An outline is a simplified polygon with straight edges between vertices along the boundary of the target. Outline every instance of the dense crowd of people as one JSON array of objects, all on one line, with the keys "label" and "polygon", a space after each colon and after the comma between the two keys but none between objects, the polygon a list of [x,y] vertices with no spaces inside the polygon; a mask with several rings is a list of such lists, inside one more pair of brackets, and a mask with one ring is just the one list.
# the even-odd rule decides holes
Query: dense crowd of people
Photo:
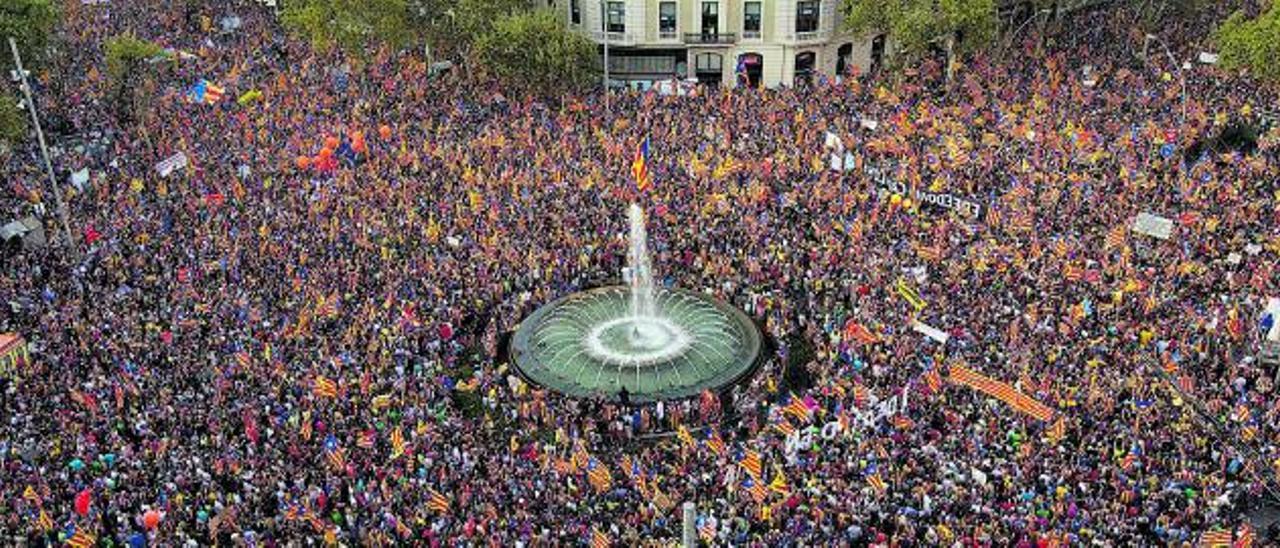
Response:
[{"label": "dense crowd of people", "polygon": [[[138,2],[68,3],[60,56],[36,80],[41,109],[94,142],[62,146],[55,160],[60,176],[88,168],[87,182],[64,186],[77,252],[67,252],[52,216],[45,220],[54,245],[5,258],[0,329],[27,337],[34,359],[15,374],[0,411],[0,529],[6,541],[89,537],[112,545],[482,543],[498,546],[665,543],[680,538],[680,502],[696,503],[700,535],[715,544],[1044,546],[1185,545],[1215,533],[1237,541],[1251,535],[1236,500],[1274,490],[1280,420],[1269,369],[1255,360],[1262,300],[1280,292],[1280,144],[1271,132],[1250,151],[1203,147],[1232,125],[1259,125],[1278,90],[1215,66],[1141,55],[1144,38],[1130,12],[1116,7],[1071,15],[1046,32],[1021,35],[1006,52],[964,60],[945,93],[939,64],[927,61],[898,74],[855,75],[793,90],[705,89],[684,98],[645,93],[591,94],[551,103],[510,95],[460,74],[432,77],[418,54],[381,52],[359,61],[314,52],[286,37],[269,10],[248,5],[185,13]],[[526,384],[499,356],[497,341],[537,306],[602,279],[616,279],[626,255],[624,208],[633,200],[646,208],[655,267],[666,284],[712,292],[758,319],[778,351],[722,405],[704,398],[635,407],[568,399]],[[120,116],[101,52],[103,39],[128,30],[180,53],[150,76],[135,120]],[[48,194],[37,147],[9,151],[0,201],[7,218],[29,215]],[[1040,421],[968,387],[944,382],[956,364],[1006,382],[1055,410]],[[1217,12],[1165,24],[1158,33],[1178,60],[1194,60]],[[983,204],[981,215],[966,216],[885,188],[890,181]],[[629,173],[635,147],[648,136],[653,189],[639,193]],[[1140,212],[1173,219],[1173,234],[1162,240],[1130,229]],[[839,136],[854,168],[835,172],[827,162],[827,133]],[[221,102],[193,100],[187,90],[201,78],[227,90]],[[179,151],[191,164],[163,177],[154,166]],[[854,418],[904,396],[907,404],[869,422]],[[928,304],[917,310],[894,289],[901,279]],[[913,332],[913,320],[945,332],[945,344]],[[235,11],[239,27],[225,32],[217,20]],[[794,394],[807,411],[783,405]]]}]

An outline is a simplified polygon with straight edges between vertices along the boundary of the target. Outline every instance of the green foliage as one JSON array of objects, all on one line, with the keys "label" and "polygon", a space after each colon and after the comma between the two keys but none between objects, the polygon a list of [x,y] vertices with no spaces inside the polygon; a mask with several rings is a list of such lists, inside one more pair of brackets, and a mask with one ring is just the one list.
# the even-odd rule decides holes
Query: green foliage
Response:
[{"label": "green foliage", "polygon": [[456,53],[465,57],[475,43],[492,29],[497,21],[506,16],[527,12],[529,4],[524,0],[413,0],[415,13],[433,46],[439,51]]},{"label": "green foliage", "polygon": [[599,61],[594,44],[583,36],[566,28],[553,12],[547,9],[504,16],[496,21],[492,29],[480,37],[476,44],[476,58],[491,75],[509,86],[531,93],[550,96],[579,89],[592,83],[599,71]]},{"label": "green foliage", "polygon": [[955,48],[960,51],[971,51],[989,44],[997,35],[998,21],[995,0],[844,0],[845,26],[856,32],[888,32],[897,49],[907,52],[918,53],[937,40],[939,47],[945,47],[945,37],[956,36]]},{"label": "green foliage", "polygon": [[402,48],[412,42],[416,36],[414,28],[414,16],[406,0],[287,0],[284,4],[282,19],[284,26],[296,35],[308,41],[318,50],[328,51],[336,46],[351,54],[362,57],[381,46],[386,46],[394,50]]},{"label": "green foliage", "polygon": [[131,72],[147,60],[158,55],[167,55],[160,45],[141,39],[130,33],[126,33],[107,39],[105,43],[105,56],[110,79],[118,85],[123,84]]},{"label": "green foliage", "polygon": [[61,16],[61,12],[53,0],[2,0],[0,4],[0,39],[3,43],[4,57],[10,57],[10,48],[7,41],[12,36],[17,42],[24,66],[29,70],[40,65],[45,58],[50,38]]},{"label": "green foliage", "polygon": [[26,138],[27,120],[27,113],[18,107],[18,98],[10,95],[0,93],[0,144],[7,145],[14,145]]},{"label": "green foliage", "polygon": [[139,91],[141,87],[137,80],[147,66],[147,60],[157,57],[169,57],[166,51],[158,44],[138,38],[129,32],[107,39],[104,46],[108,73],[108,79],[111,93],[114,98],[118,118],[122,123],[134,120],[142,102]]},{"label": "green foliage", "polygon": [[1273,81],[1280,81],[1280,38],[1280,2],[1274,2],[1268,10],[1255,19],[1249,20],[1240,11],[1234,14],[1220,25],[1215,34],[1215,40],[1220,50],[1221,61],[1224,67],[1234,70],[1247,69],[1260,78]]}]

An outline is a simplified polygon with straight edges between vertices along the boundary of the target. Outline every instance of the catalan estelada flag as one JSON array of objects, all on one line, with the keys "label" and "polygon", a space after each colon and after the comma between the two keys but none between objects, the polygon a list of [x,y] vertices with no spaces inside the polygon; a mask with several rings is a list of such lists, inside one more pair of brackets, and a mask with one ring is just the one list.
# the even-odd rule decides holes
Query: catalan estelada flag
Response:
[{"label": "catalan estelada flag", "polygon": [[632,173],[635,179],[637,189],[642,192],[648,190],[652,185],[651,175],[648,169],[649,151],[650,140],[647,136],[638,147],[632,165]]},{"label": "catalan estelada flag", "polygon": [[315,396],[333,398],[337,396],[338,392],[337,384],[333,381],[322,375],[318,375],[314,381],[313,392]]}]

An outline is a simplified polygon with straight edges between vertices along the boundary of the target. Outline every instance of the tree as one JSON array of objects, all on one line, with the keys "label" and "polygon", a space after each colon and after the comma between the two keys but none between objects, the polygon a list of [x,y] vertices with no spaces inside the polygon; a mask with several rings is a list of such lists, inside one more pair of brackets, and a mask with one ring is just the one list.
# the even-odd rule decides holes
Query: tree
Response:
[{"label": "tree", "polygon": [[58,22],[61,14],[54,0],[3,0],[0,4],[0,42],[3,42],[4,57],[10,57],[8,38],[13,37],[17,43],[24,65],[29,71],[33,67],[38,67],[46,58],[50,38]]},{"label": "tree", "polygon": [[507,16],[528,12],[530,6],[526,0],[413,0],[415,15],[420,21],[419,26],[424,29],[427,40],[434,50],[459,59],[469,68],[476,42],[492,30],[496,22]]},{"label": "tree", "polygon": [[116,102],[118,119],[123,123],[134,119],[139,107],[140,95],[138,91],[141,86],[139,81],[148,61],[154,58],[169,56],[158,44],[138,38],[129,32],[107,39],[104,45],[109,85]]},{"label": "tree", "polygon": [[283,25],[295,34],[307,40],[318,50],[327,52],[336,46],[357,57],[365,57],[371,51],[383,46],[396,50],[405,47],[415,40],[414,17],[407,0],[286,0],[282,16]]},{"label": "tree", "polygon": [[18,105],[19,98],[0,92],[0,148],[14,145],[22,141],[26,136],[27,123],[26,118],[27,114]]},{"label": "tree", "polygon": [[481,36],[475,45],[475,57],[487,73],[509,86],[531,93],[550,96],[579,89],[594,82],[600,63],[594,44],[583,36],[566,28],[553,12],[545,10],[507,15],[497,20],[492,29]]},{"label": "tree", "polygon": [[947,53],[948,81],[954,56],[958,53],[967,53],[989,44],[997,36],[998,20],[995,0],[844,0],[845,26],[858,33],[887,31],[897,50],[908,55],[923,54],[929,46],[938,45]]},{"label": "tree", "polygon": [[1214,38],[1220,50],[1221,61],[1224,67],[1234,70],[1247,69],[1260,78],[1280,82],[1280,63],[1275,62],[1280,58],[1280,1],[1273,1],[1270,9],[1250,21],[1242,12],[1236,12],[1219,26],[1215,33]]}]

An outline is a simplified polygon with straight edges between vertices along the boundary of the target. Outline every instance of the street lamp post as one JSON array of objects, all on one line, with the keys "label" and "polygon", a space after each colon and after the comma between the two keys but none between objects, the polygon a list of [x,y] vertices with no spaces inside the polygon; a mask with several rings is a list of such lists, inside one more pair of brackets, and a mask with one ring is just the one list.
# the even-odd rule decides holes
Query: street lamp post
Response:
[{"label": "street lamp post", "polygon": [[9,43],[16,67],[20,83],[38,140],[60,220],[65,237],[64,243],[73,256],[77,256],[74,234],[70,231],[67,209],[63,202],[40,123],[36,107],[16,43],[16,39],[9,37]]},{"label": "street lamp post", "polygon": [[1155,41],[1161,45],[1169,60],[1177,71],[1179,76],[1181,87],[1181,124],[1185,125],[1187,113],[1187,93],[1185,72],[1172,53],[1170,49],[1164,41],[1154,34],[1148,33],[1145,37],[1143,53],[1144,63],[1147,59],[1147,46],[1151,41]]},{"label": "street lamp post", "polygon": [[601,0],[599,4],[602,21],[603,47],[603,83],[606,112],[610,110],[609,102],[610,98],[609,56],[609,31],[607,6],[605,0]]}]

